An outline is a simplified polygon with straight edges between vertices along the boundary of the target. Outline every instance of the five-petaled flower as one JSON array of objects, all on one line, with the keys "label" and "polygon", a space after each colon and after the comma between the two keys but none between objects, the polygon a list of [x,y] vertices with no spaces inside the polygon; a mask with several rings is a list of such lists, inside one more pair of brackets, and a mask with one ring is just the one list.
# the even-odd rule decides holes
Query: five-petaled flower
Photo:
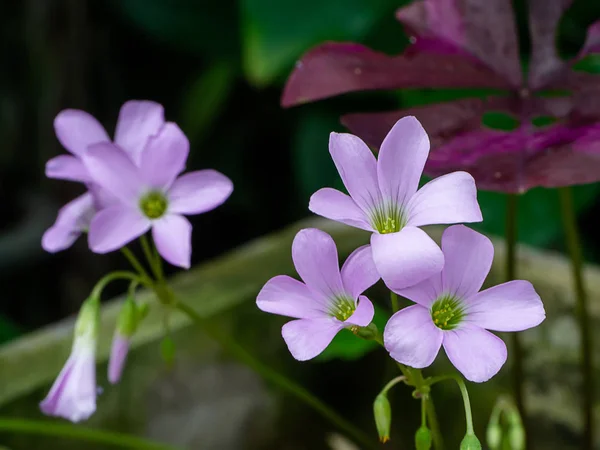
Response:
[{"label": "five-petaled flower", "polygon": [[507,357],[507,350],[503,340],[486,330],[503,331],[521,331],[538,325],[545,319],[545,312],[540,298],[530,283],[522,280],[510,281],[479,292],[482,285],[491,268],[494,251],[491,241],[485,236],[462,225],[448,227],[443,235],[442,246],[445,262],[442,272],[414,286],[395,292],[417,303],[394,314],[387,324],[384,333],[384,343],[392,358],[401,363],[417,368],[427,367],[433,362],[442,344],[453,365],[470,381],[479,382],[487,381],[499,371]]},{"label": "five-petaled flower", "polygon": [[417,191],[424,165],[429,153],[429,140],[425,131],[415,118],[410,116],[401,119],[395,124],[383,142],[377,159],[361,139],[351,134],[332,133],[330,139],[330,153],[350,196],[331,188],[325,188],[316,192],[310,199],[309,209],[318,215],[372,232],[371,242],[374,262],[382,278],[390,289],[401,289],[419,282],[439,272],[444,264],[442,252],[432,239],[418,227],[433,224],[450,224],[464,222],[477,222],[482,220],[473,178],[467,172],[454,172],[431,181]]},{"label": "five-petaled flower", "polygon": [[293,357],[302,361],[313,358],[321,353],[329,344],[337,333],[344,328],[365,327],[371,323],[375,310],[369,299],[361,294],[380,279],[372,260],[371,250],[369,246],[360,247],[351,254],[345,262],[340,272],[336,245],[328,234],[318,229],[304,229],[297,233],[292,246],[292,255],[295,267],[304,283],[283,275],[274,277],[268,281],[257,296],[257,305],[261,310],[298,319],[285,324],[282,329],[282,335]]}]

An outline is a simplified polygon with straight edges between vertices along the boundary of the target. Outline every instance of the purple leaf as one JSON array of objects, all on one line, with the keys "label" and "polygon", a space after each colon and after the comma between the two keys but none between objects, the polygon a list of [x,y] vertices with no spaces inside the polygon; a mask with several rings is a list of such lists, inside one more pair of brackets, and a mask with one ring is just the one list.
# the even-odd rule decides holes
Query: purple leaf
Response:
[{"label": "purple leaf", "polygon": [[420,38],[434,39],[446,46],[452,45],[472,55],[488,67],[508,80],[513,87],[520,87],[522,80],[519,59],[517,37],[511,2],[506,0],[423,0],[409,5],[398,10],[397,17],[417,38],[415,45],[419,45]]}]

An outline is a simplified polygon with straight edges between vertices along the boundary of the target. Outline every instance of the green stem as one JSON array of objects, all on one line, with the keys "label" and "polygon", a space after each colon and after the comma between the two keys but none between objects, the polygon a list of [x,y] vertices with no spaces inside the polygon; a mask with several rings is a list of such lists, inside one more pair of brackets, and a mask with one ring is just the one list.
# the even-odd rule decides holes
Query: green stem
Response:
[{"label": "green stem", "polygon": [[447,380],[454,380],[458,384],[463,400],[465,412],[466,426],[466,434],[474,434],[474,430],[469,396],[468,391],[464,382],[460,376],[456,375],[445,375],[441,376],[433,377],[427,379],[426,382],[429,387],[439,382]]},{"label": "green stem", "polygon": [[139,275],[128,271],[117,271],[108,274],[98,281],[94,287],[90,296],[94,298],[100,298],[102,292],[107,285],[111,282],[120,279],[128,279],[136,283],[143,282]]},{"label": "green stem", "polygon": [[141,247],[147,260],[151,267],[151,269],[156,277],[160,279],[160,274],[162,273],[161,268],[159,271],[158,265],[160,265],[160,259],[155,258],[149,242],[146,235],[142,235],[140,238]]},{"label": "green stem", "polygon": [[140,262],[138,260],[130,249],[126,247],[121,247],[121,251],[128,260],[129,262],[145,281],[150,281],[151,283],[151,278]]},{"label": "green stem", "polygon": [[[506,242],[506,261],[505,276],[507,282],[516,279],[516,261],[517,231],[518,194],[507,194],[507,201],[506,226],[505,234]],[[519,410],[522,417],[525,417],[524,385],[523,352],[521,340],[519,333],[511,333],[511,339],[513,359],[512,370],[513,387],[516,405]]]},{"label": "green stem", "polygon": [[180,448],[167,445],[124,434],[99,430],[77,425],[77,426],[52,422],[4,418],[0,418],[0,431],[25,433],[34,435],[51,436],[99,443],[111,445],[122,448],[149,450],[178,450]]},{"label": "green stem", "polygon": [[427,407],[427,397],[429,396],[423,396],[421,400],[421,427],[427,427],[427,413],[426,415]]},{"label": "green stem", "polygon": [[572,273],[576,295],[576,313],[579,323],[580,333],[581,369],[582,374],[581,397],[583,402],[584,432],[582,448],[586,450],[592,450],[594,442],[593,403],[595,397],[594,392],[593,365],[592,333],[589,320],[588,300],[583,278],[583,259],[581,251],[581,244],[577,226],[576,215],[570,187],[558,188],[567,248],[571,259]]},{"label": "green stem", "polygon": [[395,313],[399,310],[399,306],[398,295],[392,291],[390,291],[390,297],[392,309],[393,313]]},{"label": "green stem", "polygon": [[384,387],[380,393],[381,394],[386,395],[389,390],[398,383],[406,380],[406,376],[398,376],[387,383]]}]

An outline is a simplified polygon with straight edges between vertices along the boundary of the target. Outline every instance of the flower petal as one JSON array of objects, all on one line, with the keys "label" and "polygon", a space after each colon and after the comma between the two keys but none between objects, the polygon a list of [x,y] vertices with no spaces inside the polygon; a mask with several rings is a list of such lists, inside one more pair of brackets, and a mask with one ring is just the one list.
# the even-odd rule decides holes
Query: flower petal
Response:
[{"label": "flower petal", "polygon": [[47,251],[52,253],[64,250],[70,247],[81,234],[83,230],[88,228],[93,216],[95,213],[94,202],[92,194],[88,192],[78,197],[61,208],[58,214],[55,224],[46,231],[42,238],[42,247]]},{"label": "flower petal", "polygon": [[266,312],[301,319],[307,319],[323,317],[327,315],[326,307],[319,299],[315,299],[312,292],[305,284],[286,275],[279,275],[269,280],[264,286],[258,294],[256,302],[259,309]]},{"label": "flower petal", "polygon": [[408,224],[414,226],[420,226],[434,224],[450,224],[464,222],[482,222],[482,215],[477,200],[477,192],[474,179],[471,175],[465,172],[454,172],[435,179],[427,183],[416,193],[407,206]]},{"label": "flower petal", "polygon": [[372,250],[370,245],[365,245],[355,250],[346,260],[343,265],[341,271],[342,282],[345,290],[348,293],[355,299],[366,290],[381,279],[373,260]]},{"label": "flower petal", "polygon": [[49,160],[46,164],[45,173],[48,178],[59,179],[80,182],[86,182],[90,181],[90,177],[85,167],[80,159],[71,155],[59,155]]},{"label": "flower petal", "polygon": [[191,239],[192,225],[185,217],[174,214],[169,214],[154,222],[152,226],[152,234],[159,254],[168,262],[173,265],[188,269],[191,264],[191,255],[192,251],[191,244]]},{"label": "flower petal", "polygon": [[371,301],[365,296],[361,295],[358,299],[358,303],[355,312],[343,323],[364,327],[368,326],[372,322],[374,315],[374,307]]},{"label": "flower petal", "polygon": [[367,145],[359,138],[353,135],[345,133],[330,133],[329,149],[330,153],[343,182],[351,197],[363,211],[368,212],[381,203],[381,194],[378,187],[377,178],[377,163],[375,157]]},{"label": "flower petal", "polygon": [[335,189],[329,188],[322,188],[313,194],[310,199],[309,206],[309,210],[314,213],[323,217],[343,223],[347,225],[369,231],[375,231],[369,223],[366,215],[351,197]]},{"label": "flower petal", "polygon": [[463,326],[463,327],[450,331],[444,333],[444,338],[443,345],[447,355],[452,363],[469,381],[478,382],[485,382],[495,375],[501,369],[507,358],[507,351],[506,346],[500,338],[489,332],[481,328],[474,326]]},{"label": "flower petal", "polygon": [[484,290],[467,300],[469,322],[486,329],[497,331],[522,331],[539,325],[545,318],[545,312],[541,299],[530,282],[522,280],[515,280]]},{"label": "flower petal", "polygon": [[169,187],[180,173],[185,169],[185,165],[189,154],[189,141],[181,129],[175,123],[166,123],[157,135],[150,137],[141,155],[140,169],[145,181],[155,188],[165,189]]},{"label": "flower petal", "polygon": [[423,231],[414,227],[406,227],[399,232],[387,234],[372,234],[371,241],[374,262],[383,280],[390,289],[396,291],[416,284],[440,272],[444,265],[444,257],[442,252],[435,242]]},{"label": "flower petal", "polygon": [[139,210],[130,208],[122,205],[115,205],[102,210],[97,213],[91,223],[88,236],[88,241],[90,249],[96,253],[107,253],[118,249],[146,232],[150,227],[150,222]]},{"label": "flower petal", "polygon": [[233,184],[229,178],[217,171],[213,170],[202,170],[188,173],[176,179],[169,191],[168,195],[169,199],[169,211],[174,213],[187,214],[200,214],[211,210],[224,203],[231,194],[233,190]]},{"label": "flower petal", "polygon": [[282,327],[282,335],[287,345],[290,352],[295,359],[301,361],[312,359],[321,353],[329,344],[338,332],[343,328],[343,324],[338,320],[334,318],[323,318],[321,319],[302,319],[289,322]]},{"label": "flower petal", "polygon": [[83,157],[83,161],[94,182],[102,188],[121,200],[126,203],[137,206],[141,192],[144,186],[138,169],[124,152],[118,147],[110,143],[101,143],[90,146],[87,153]]},{"label": "flower petal", "polygon": [[344,293],[342,281],[339,268],[339,263],[337,250],[334,240],[326,233],[318,229],[310,228],[301,230],[296,234],[292,246],[292,256],[296,270],[307,286],[328,299]]},{"label": "flower petal", "polygon": [[384,332],[384,345],[392,358],[397,361],[415,368],[423,368],[432,364],[438,354],[443,338],[443,332],[433,324],[429,310],[419,305],[413,305],[399,311],[392,316],[386,325]]},{"label": "flower petal", "polygon": [[65,149],[77,156],[83,155],[86,151],[88,146],[100,142],[110,142],[110,139],[103,126],[91,115],[84,111],[71,109],[67,109],[60,112],[56,117],[54,121],[54,128],[57,137]]},{"label": "flower petal", "polygon": [[453,294],[460,298],[465,299],[474,295],[479,291],[491,269],[494,253],[493,243],[484,235],[462,225],[456,225],[446,229],[443,234],[442,241],[442,250],[444,254],[445,263],[442,273],[442,291]]},{"label": "flower petal", "polygon": [[377,165],[377,171],[380,189],[384,199],[399,205],[405,205],[415,193],[429,153],[430,142],[427,134],[417,119],[412,116],[407,116],[396,122],[381,144]]},{"label": "flower petal", "polygon": [[427,308],[429,308],[439,296],[442,292],[442,271],[426,279],[415,285],[400,289],[395,290],[396,293],[410,300]]},{"label": "flower petal", "polygon": [[135,163],[139,164],[141,160],[141,155],[149,137],[157,134],[165,122],[164,117],[164,110],[161,104],[151,101],[144,101],[132,100],[123,104],[120,111],[115,133],[114,142],[127,152]]},{"label": "flower petal", "polygon": [[115,384],[119,382],[128,355],[130,342],[129,339],[117,332],[113,339],[108,367],[108,379],[111,384]]}]

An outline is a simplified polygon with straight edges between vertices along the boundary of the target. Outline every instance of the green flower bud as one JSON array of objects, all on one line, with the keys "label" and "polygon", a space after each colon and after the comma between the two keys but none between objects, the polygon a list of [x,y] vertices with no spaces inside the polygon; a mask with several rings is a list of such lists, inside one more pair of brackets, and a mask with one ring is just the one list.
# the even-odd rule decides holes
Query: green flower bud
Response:
[{"label": "green flower bud", "polygon": [[432,443],[432,438],[430,430],[425,426],[421,426],[417,431],[415,437],[415,444],[416,450],[430,450]]},{"label": "green flower bud", "polygon": [[117,331],[122,337],[130,338],[136,330],[139,323],[139,317],[138,308],[134,300],[130,296],[124,302],[117,320]]},{"label": "green flower bud", "polygon": [[75,326],[75,338],[80,338],[93,341],[97,338],[99,326],[99,314],[100,302],[97,297],[90,297],[84,301],[81,307]]},{"label": "green flower bud", "polygon": [[387,442],[390,438],[391,418],[391,406],[385,394],[379,394],[374,401],[373,408],[375,421],[380,441],[383,443]]},{"label": "green flower bud", "polygon": [[373,340],[378,336],[379,332],[377,327],[373,322],[366,327],[353,327],[352,332],[357,336],[363,339],[368,340]]},{"label": "green flower bud", "polygon": [[499,423],[490,423],[487,428],[486,435],[487,444],[490,450],[500,450],[502,442],[502,428]]},{"label": "green flower bud", "polygon": [[517,425],[510,424],[508,429],[507,434],[509,445],[511,450],[525,450],[525,431],[520,423]]},{"label": "green flower bud", "polygon": [[482,450],[482,447],[480,442],[477,437],[473,434],[466,434],[462,441],[460,445],[460,450]]}]

